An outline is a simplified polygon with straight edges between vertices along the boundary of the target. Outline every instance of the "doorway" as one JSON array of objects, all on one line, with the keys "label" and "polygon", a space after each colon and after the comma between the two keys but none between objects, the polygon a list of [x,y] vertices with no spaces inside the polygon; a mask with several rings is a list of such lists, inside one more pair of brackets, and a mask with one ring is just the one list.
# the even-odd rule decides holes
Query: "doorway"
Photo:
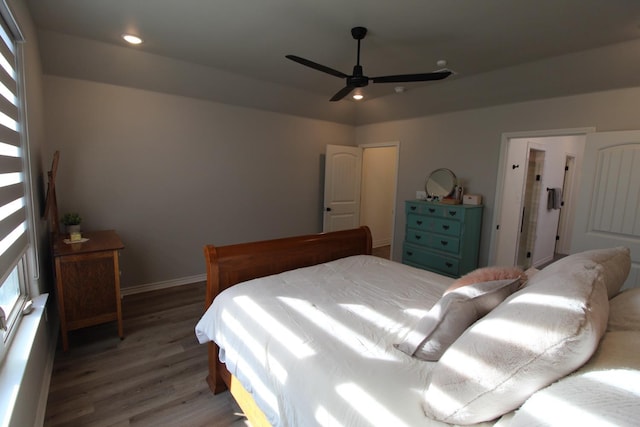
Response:
[{"label": "doorway", "polygon": [[540,203],[542,191],[541,180],[539,178],[542,174],[544,169],[545,151],[530,146],[526,166],[520,233],[519,231],[516,260],[516,264],[524,269],[531,267],[533,263],[533,255],[535,251],[538,221],[539,217],[538,210]]},{"label": "doorway", "polygon": [[391,259],[395,218],[396,194],[399,156],[399,142],[364,144],[357,147],[327,145],[325,166],[324,211],[323,228],[324,232],[356,227],[362,225],[367,225],[371,230],[373,247],[376,254]]},{"label": "doorway", "polygon": [[[574,187],[579,181],[579,171],[587,134],[596,130],[591,128],[503,134],[496,187],[495,212],[492,228],[489,262],[495,265],[519,265],[523,267],[536,267],[553,260],[557,251],[568,251],[565,241],[570,241],[570,225],[574,216],[576,199]],[[551,205],[549,196],[558,195],[560,200],[559,206]],[[568,178],[566,171],[567,163],[573,167]]]},{"label": "doorway", "polygon": [[397,169],[397,146],[363,146],[363,155],[360,224],[369,226],[372,233],[373,249],[384,248],[379,250],[390,253],[390,248],[393,238],[393,233],[395,213],[395,200]]}]

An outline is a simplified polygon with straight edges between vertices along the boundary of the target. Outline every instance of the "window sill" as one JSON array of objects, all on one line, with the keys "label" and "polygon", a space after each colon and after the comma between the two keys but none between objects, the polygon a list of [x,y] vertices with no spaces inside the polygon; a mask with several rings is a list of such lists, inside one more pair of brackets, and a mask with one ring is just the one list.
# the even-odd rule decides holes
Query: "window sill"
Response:
[{"label": "window sill", "polygon": [[[49,336],[45,313],[48,294],[43,294],[33,299],[34,310],[28,315],[22,317],[21,321],[0,367],[0,427],[15,425],[16,418],[21,419],[21,415],[16,413],[16,404],[22,392],[26,386],[29,391],[33,390],[33,372],[29,373],[28,368],[35,370],[37,378],[35,379],[38,383],[42,383],[43,375],[38,374],[39,367],[30,367],[30,362],[36,357],[41,358],[46,355],[40,352],[47,352],[49,348]],[[37,395],[31,395],[29,404],[38,406]],[[33,416],[36,408],[32,408],[29,412]],[[23,411],[29,409],[25,407]]]}]

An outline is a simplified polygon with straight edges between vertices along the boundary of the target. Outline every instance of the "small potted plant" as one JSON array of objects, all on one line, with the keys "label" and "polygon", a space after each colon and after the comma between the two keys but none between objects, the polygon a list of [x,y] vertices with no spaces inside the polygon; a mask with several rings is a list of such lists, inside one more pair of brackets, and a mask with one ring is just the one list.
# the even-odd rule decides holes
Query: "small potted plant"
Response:
[{"label": "small potted plant", "polygon": [[65,214],[62,218],[62,222],[65,226],[70,239],[72,242],[76,242],[82,240],[81,231],[81,226],[80,226],[82,219],[79,214],[74,212],[70,212]]}]

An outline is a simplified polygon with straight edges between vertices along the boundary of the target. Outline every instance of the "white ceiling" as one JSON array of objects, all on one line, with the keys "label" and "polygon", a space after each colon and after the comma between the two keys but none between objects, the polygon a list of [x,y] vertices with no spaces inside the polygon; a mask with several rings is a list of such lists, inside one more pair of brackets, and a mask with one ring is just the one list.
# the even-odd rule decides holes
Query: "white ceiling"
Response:
[{"label": "white ceiling", "polygon": [[[366,76],[427,72],[437,69],[436,61],[443,59],[457,74],[442,82],[404,84],[408,92],[436,85],[463,85],[464,81],[489,72],[610,45],[640,40],[640,0],[397,0],[393,1],[341,0],[41,0],[27,0],[28,5],[38,29],[68,35],[119,46],[125,45],[119,36],[126,32],[137,34],[145,40],[143,45],[129,48],[205,66],[245,77],[318,95],[326,101],[345,84],[339,78],[310,69],[286,59],[285,54],[294,54],[350,74],[356,59],[356,43],[351,37],[350,28],[364,25],[370,31],[362,43],[361,62]],[[579,70],[578,80],[606,81],[617,76],[603,75],[599,66]],[[394,84],[378,84],[364,88],[368,99],[394,94]],[[555,71],[548,68],[544,77],[553,80]],[[611,82],[610,87],[628,86],[628,82]],[[52,65],[43,60],[45,71]]]}]

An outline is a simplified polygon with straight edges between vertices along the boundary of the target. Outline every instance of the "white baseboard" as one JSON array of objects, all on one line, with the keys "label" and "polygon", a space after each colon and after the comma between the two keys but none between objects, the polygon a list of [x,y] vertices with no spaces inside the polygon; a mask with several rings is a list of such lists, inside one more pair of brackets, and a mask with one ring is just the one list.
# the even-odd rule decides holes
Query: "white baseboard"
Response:
[{"label": "white baseboard", "polygon": [[383,246],[387,246],[391,244],[391,240],[389,239],[385,239],[381,240],[377,240],[372,242],[372,247],[375,248]]},{"label": "white baseboard", "polygon": [[154,291],[182,285],[192,284],[198,282],[206,281],[206,274],[199,275],[191,276],[171,280],[146,284],[124,287],[120,289],[121,297],[136,294]]}]

